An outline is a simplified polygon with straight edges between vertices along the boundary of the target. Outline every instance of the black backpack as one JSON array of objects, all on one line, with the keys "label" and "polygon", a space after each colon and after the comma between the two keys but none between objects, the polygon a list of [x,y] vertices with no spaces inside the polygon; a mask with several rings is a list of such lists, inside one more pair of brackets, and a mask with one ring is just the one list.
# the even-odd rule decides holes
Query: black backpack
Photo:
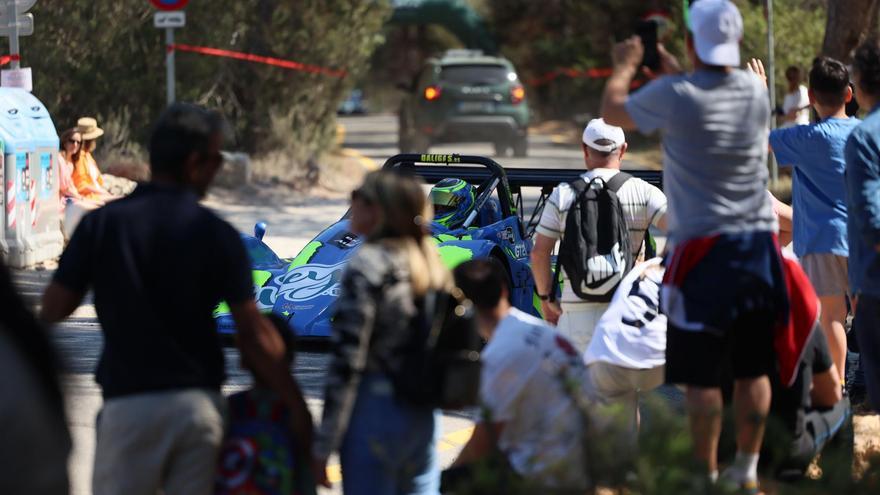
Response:
[{"label": "black backpack", "polygon": [[623,172],[619,172],[608,181],[597,177],[588,183],[582,179],[569,184],[575,194],[575,198],[568,212],[563,236],[558,255],[556,279],[560,268],[564,269],[574,292],[581,299],[592,302],[609,302],[622,278],[634,267],[627,222],[622,205],[617,195],[618,190],[633,176]]},{"label": "black backpack", "polygon": [[396,397],[412,405],[452,410],[478,405],[481,366],[480,355],[482,340],[478,332],[475,311],[470,301],[465,299],[459,288],[452,291],[438,290],[429,291],[418,303],[418,311],[410,327],[411,331],[405,344],[394,356],[387,356],[383,361],[385,370],[393,385]]}]

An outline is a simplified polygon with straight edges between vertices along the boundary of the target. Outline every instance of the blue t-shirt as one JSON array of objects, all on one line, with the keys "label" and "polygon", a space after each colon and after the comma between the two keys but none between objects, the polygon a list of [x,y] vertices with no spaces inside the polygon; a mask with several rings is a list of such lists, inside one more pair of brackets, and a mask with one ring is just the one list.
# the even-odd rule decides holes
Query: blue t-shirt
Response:
[{"label": "blue t-shirt", "polygon": [[780,166],[793,166],[793,233],[794,251],[800,257],[809,254],[828,253],[848,257],[846,195],[844,175],[845,169],[844,147],[851,132],[861,121],[855,118],[827,118],[817,123],[786,128],[771,131],[769,140]]},{"label": "blue t-shirt", "polygon": [[848,228],[851,251],[849,259],[849,269],[850,289],[855,294],[865,294],[875,297],[880,297],[880,256],[875,248],[880,242],[880,110],[880,106],[876,106],[865,119],[863,123],[851,134],[845,148],[846,164],[847,202],[849,211]]}]

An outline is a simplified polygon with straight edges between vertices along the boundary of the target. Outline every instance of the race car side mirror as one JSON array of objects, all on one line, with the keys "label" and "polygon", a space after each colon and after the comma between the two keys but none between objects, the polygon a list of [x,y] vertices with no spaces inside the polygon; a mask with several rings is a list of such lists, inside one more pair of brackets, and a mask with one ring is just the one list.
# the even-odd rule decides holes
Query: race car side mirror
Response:
[{"label": "race car side mirror", "polygon": [[254,228],[254,235],[257,239],[262,241],[263,238],[267,232],[268,226],[266,222],[258,222]]}]

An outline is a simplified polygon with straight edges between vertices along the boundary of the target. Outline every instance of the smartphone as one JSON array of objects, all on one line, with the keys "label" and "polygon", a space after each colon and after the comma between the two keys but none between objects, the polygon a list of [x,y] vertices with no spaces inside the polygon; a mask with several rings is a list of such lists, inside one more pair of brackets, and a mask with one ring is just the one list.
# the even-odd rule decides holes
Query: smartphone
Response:
[{"label": "smartphone", "polygon": [[660,57],[657,49],[658,37],[658,25],[656,21],[652,20],[642,20],[636,25],[635,34],[640,37],[644,48],[644,55],[641,65],[647,67],[655,72],[660,69]]}]

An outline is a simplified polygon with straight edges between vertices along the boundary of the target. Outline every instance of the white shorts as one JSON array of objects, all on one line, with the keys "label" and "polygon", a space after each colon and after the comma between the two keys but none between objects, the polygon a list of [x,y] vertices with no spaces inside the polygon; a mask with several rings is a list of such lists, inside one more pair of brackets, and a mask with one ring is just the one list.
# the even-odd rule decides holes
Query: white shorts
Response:
[{"label": "white shorts", "polygon": [[580,354],[583,355],[589,345],[595,330],[596,325],[601,317],[608,308],[609,303],[590,303],[586,302],[578,303],[571,303],[561,302],[562,312],[557,325],[557,330],[570,340]]}]

